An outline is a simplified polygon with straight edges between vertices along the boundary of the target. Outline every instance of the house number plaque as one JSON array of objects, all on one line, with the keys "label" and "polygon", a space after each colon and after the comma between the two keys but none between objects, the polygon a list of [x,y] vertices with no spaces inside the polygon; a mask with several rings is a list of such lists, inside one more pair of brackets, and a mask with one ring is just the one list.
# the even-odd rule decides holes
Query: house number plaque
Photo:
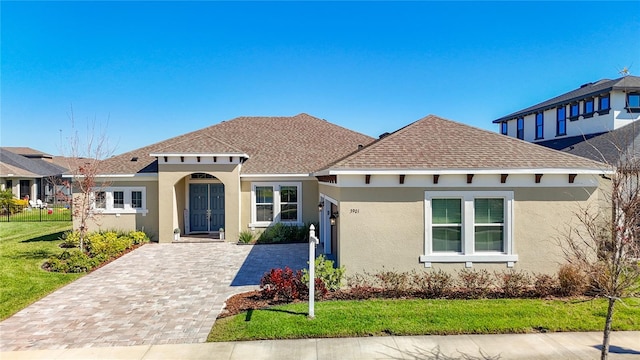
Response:
[{"label": "house number plaque", "polygon": [[350,210],[350,214],[358,214],[360,210],[355,208],[351,208]]}]

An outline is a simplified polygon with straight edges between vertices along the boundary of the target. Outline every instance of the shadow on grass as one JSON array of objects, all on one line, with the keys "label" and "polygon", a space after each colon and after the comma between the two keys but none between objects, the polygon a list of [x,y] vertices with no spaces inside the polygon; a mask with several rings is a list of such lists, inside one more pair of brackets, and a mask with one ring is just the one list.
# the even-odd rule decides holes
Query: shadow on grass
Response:
[{"label": "shadow on grass", "polygon": [[12,256],[10,256],[10,258],[15,259],[47,259],[52,256],[56,254],[56,252],[43,249],[35,249],[37,250],[26,251],[18,253]]},{"label": "shadow on grass", "polygon": [[480,348],[478,351],[480,355],[470,355],[458,351],[454,354],[446,354],[441,351],[440,346],[437,346],[431,349],[421,348],[416,346],[413,350],[403,350],[395,347],[387,346],[391,349],[397,351],[400,355],[381,354],[391,359],[403,359],[426,360],[456,360],[460,359],[469,360],[497,360],[502,359],[500,355],[493,356],[486,354]]},{"label": "shadow on grass", "polygon": [[266,309],[261,309],[261,311],[265,311],[276,312],[285,313],[293,315],[309,316],[307,312],[299,312],[288,310],[281,309],[265,308]]},{"label": "shadow on grass", "polygon": [[61,232],[54,233],[40,236],[35,238],[29,239],[22,241],[22,243],[38,242],[49,241],[56,241],[60,240],[65,231],[61,231]]}]

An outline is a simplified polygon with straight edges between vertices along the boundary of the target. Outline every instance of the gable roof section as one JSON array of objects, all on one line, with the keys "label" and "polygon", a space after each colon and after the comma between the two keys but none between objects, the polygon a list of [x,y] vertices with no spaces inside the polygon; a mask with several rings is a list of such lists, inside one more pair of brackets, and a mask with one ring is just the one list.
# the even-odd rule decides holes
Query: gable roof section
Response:
[{"label": "gable roof section", "polygon": [[499,123],[528,115],[536,112],[554,108],[560,105],[605,93],[612,90],[640,90],[640,77],[634,76],[626,76],[613,80],[603,79],[593,83],[584,84],[579,88],[545,101],[497,119],[492,123]]},{"label": "gable roof section", "polygon": [[12,152],[12,153],[20,155],[31,158],[52,158],[52,155],[43,152],[29,147],[2,147],[2,149]]},{"label": "gable roof section", "polygon": [[357,149],[359,145],[367,145],[375,139],[333,124],[321,119],[303,113],[290,117],[240,117],[138,149],[104,160],[101,165],[102,174],[108,175],[146,173],[157,172],[157,160],[149,154],[176,153],[184,154],[211,153],[245,154],[249,157],[242,166],[242,174],[308,174]]},{"label": "gable roof section", "polygon": [[433,115],[429,115],[377,141],[355,153],[336,162],[325,169],[332,173],[336,173],[363,170],[435,170],[440,171],[463,170],[495,170],[507,172],[516,170],[541,169],[554,169],[560,171],[568,169],[579,169],[589,171],[601,171],[607,168],[605,164],[553,150],[517,139],[441,118]]},{"label": "gable roof section", "polygon": [[640,124],[633,122],[617,129],[591,138],[584,138],[579,142],[566,147],[562,151],[567,153],[610,164],[616,166],[625,161],[640,158]]},{"label": "gable roof section", "polygon": [[[4,148],[0,148],[0,162],[7,166],[11,166],[13,169],[17,168],[25,170],[25,176],[28,174],[33,174],[30,176],[38,177],[58,175],[65,173],[67,169],[52,163],[52,162],[38,158],[29,158],[12,152]],[[3,175],[9,175],[4,173],[4,168],[2,174]]]}]

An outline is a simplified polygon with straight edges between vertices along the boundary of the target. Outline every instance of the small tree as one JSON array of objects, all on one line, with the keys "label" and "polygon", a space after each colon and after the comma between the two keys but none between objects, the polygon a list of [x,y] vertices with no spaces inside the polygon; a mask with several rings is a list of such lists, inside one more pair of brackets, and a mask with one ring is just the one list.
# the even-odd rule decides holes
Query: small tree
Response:
[{"label": "small tree", "polygon": [[112,155],[113,150],[109,148],[106,133],[102,128],[100,132],[96,132],[95,121],[89,124],[83,141],[79,133],[75,128],[75,123],[72,108],[69,116],[72,124],[72,136],[67,139],[68,150],[63,149],[63,154],[67,157],[69,173],[72,179],[71,186],[72,190],[71,201],[73,218],[77,220],[80,235],[79,248],[83,251],[89,220],[94,223],[99,221],[100,213],[95,208],[95,196],[108,185],[105,181],[99,181],[100,167],[100,161]]},{"label": "small tree", "polygon": [[627,156],[621,152],[622,156],[610,179],[609,186],[605,193],[605,203],[611,205],[608,210],[584,208],[577,214],[578,226],[572,227],[562,238],[563,251],[566,259],[585,273],[595,294],[608,299],[608,307],[603,334],[601,359],[608,359],[611,328],[616,302],[627,296],[632,295],[637,291],[640,280],[640,268],[638,263],[640,259],[640,162],[635,157]]},{"label": "small tree", "polygon": [[11,214],[11,209],[13,206],[13,202],[14,196],[11,190],[12,189],[8,189],[0,191],[0,210],[4,213]]}]

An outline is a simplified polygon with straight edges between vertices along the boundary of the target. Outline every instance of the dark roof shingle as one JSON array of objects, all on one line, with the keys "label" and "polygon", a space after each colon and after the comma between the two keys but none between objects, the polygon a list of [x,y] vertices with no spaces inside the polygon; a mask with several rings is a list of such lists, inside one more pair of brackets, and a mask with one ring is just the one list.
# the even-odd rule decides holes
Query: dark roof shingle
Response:
[{"label": "dark roof shingle", "polygon": [[[149,154],[162,153],[223,153],[246,154],[250,157],[243,165],[242,174],[307,174],[325,166],[331,162],[352,152],[360,145],[366,145],[375,139],[315,117],[303,113],[290,117],[240,117],[138,149],[104,160],[101,165],[101,174],[128,174],[150,172],[157,172],[157,160]],[[138,157],[137,161],[130,160]]]},{"label": "dark roof shingle", "polygon": [[429,115],[373,143],[359,151],[338,161],[326,168],[334,170],[355,169],[418,169],[422,170],[503,169],[583,169],[596,170],[605,169],[605,164],[553,150],[517,139],[441,118],[433,115]]},{"label": "dark roof shingle", "polygon": [[626,76],[613,80],[603,79],[593,83],[585,84],[576,89],[537,104],[507,115],[493,121],[493,123],[497,123],[514,119],[520,117],[528,115],[541,110],[546,110],[557,106],[588,97],[604,93],[613,89],[640,90],[640,77],[634,76]]}]

